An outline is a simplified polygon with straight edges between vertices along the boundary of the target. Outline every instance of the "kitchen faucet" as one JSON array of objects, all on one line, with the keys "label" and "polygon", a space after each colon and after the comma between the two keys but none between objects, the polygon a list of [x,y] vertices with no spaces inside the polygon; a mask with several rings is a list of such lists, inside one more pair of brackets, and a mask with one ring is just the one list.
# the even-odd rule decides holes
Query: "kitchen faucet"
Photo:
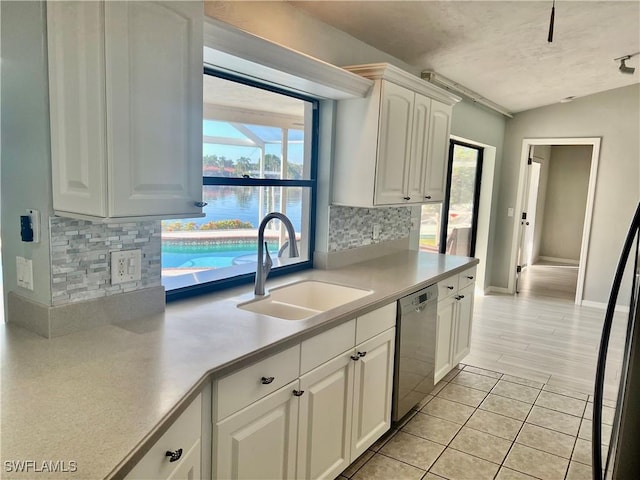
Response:
[{"label": "kitchen faucet", "polygon": [[[277,212],[269,212],[263,219],[260,224],[258,231],[258,249],[257,264],[255,284],[255,296],[265,296],[265,283],[272,266],[272,261],[268,249],[267,244],[264,240],[264,231],[268,223],[273,219],[277,219],[284,223],[288,233],[289,245],[289,257],[293,258],[299,256],[294,228],[290,220],[284,214]],[[263,244],[264,246],[264,252],[267,259],[263,259]]]}]

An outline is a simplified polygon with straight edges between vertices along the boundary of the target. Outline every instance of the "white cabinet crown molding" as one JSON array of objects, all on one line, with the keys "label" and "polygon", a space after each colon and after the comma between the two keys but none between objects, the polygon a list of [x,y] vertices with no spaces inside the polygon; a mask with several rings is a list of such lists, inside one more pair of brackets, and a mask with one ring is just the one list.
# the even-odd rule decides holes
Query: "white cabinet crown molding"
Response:
[{"label": "white cabinet crown molding", "polygon": [[448,105],[454,105],[462,100],[460,97],[446,90],[436,86],[389,63],[376,63],[363,65],[347,66],[343,67],[344,69],[369,79],[374,80],[386,80],[442,102]]},{"label": "white cabinet crown molding", "polygon": [[286,89],[317,97],[337,100],[341,99],[365,97],[373,84],[372,80],[275,43],[212,18],[205,17],[204,26],[204,64],[246,77],[256,79]]}]

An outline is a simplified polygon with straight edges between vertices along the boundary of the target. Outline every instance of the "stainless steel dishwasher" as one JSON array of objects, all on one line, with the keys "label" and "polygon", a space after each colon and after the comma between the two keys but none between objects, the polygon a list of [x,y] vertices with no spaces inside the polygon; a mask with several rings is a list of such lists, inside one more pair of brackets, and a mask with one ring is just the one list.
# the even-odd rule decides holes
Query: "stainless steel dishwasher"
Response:
[{"label": "stainless steel dishwasher", "polygon": [[438,289],[436,284],[398,300],[398,313],[396,329],[396,346],[395,355],[392,419],[395,423],[400,420],[434,388],[435,352],[436,342],[437,304]]}]

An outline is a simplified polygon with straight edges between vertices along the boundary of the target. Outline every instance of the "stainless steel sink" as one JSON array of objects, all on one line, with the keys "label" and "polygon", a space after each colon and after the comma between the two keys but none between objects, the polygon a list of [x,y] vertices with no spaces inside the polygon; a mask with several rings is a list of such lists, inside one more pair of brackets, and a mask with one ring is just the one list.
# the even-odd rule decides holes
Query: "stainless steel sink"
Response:
[{"label": "stainless steel sink", "polygon": [[302,320],[313,316],[317,314],[337,307],[371,294],[372,290],[366,290],[335,284],[311,280],[294,283],[286,286],[272,289],[267,297],[257,299],[237,305],[238,308],[278,318],[289,320]]}]

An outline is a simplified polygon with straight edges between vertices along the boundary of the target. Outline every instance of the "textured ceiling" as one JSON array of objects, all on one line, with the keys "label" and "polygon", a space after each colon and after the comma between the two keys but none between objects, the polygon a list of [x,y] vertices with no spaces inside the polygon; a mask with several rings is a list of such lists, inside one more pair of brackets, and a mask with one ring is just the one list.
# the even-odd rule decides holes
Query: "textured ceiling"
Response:
[{"label": "textured ceiling", "polygon": [[639,54],[626,63],[636,68],[634,75],[626,75],[619,72],[614,58],[640,51],[640,1],[556,1],[554,42],[546,42],[552,1],[291,1],[290,4],[312,16],[422,70],[431,70],[459,83],[513,112],[517,112],[555,103],[568,96],[579,97],[640,82]]}]

